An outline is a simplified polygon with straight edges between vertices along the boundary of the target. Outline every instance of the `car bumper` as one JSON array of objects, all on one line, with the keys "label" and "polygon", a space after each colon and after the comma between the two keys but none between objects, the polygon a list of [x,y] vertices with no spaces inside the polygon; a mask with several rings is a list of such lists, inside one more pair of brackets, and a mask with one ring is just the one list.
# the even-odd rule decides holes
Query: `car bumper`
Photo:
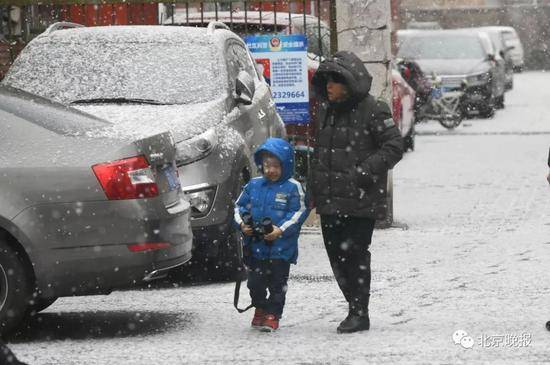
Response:
[{"label": "car bumper", "polygon": [[[192,231],[190,225],[190,207],[188,202],[184,200],[169,208],[164,207],[161,198],[149,199],[48,204],[28,208],[15,218],[14,222],[33,244],[29,246],[29,253],[34,267],[37,285],[43,297],[53,297],[107,293],[114,289],[130,287],[159,276],[163,271],[186,262],[191,258],[192,240]],[[169,243],[168,247],[156,250],[131,251],[128,246],[142,243]]]}]

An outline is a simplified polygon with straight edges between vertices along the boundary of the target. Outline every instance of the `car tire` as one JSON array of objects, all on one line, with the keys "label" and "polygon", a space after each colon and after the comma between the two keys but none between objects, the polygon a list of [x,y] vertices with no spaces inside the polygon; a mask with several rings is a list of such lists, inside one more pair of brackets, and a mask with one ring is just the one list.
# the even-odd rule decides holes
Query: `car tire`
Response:
[{"label": "car tire", "polygon": [[495,103],[495,107],[498,109],[504,109],[505,107],[505,94],[502,94],[500,97],[496,98]]},{"label": "car tire", "polygon": [[[242,235],[235,229],[233,229],[233,215],[231,214],[228,221],[228,225],[231,230],[226,241],[220,245],[217,258],[215,260],[208,263],[208,275],[210,280],[219,281],[227,281],[244,280],[246,277],[246,271],[243,264]],[[239,196],[244,186],[250,179],[243,166],[240,170],[238,182],[233,193],[232,200],[235,201]],[[234,207],[232,204],[229,211],[233,211]]]},{"label": "car tire", "polygon": [[36,314],[46,309],[54,303],[58,298],[45,298],[38,296],[31,300],[29,307],[29,312],[31,316]]},{"label": "car tire", "polygon": [[491,118],[495,115],[495,107],[494,103],[489,103],[488,105],[484,105],[480,107],[479,111],[479,115],[480,117],[488,119]]},{"label": "car tire", "polygon": [[208,279],[211,281],[216,281],[220,282],[242,280],[246,279],[246,271],[243,265],[242,254],[242,238],[239,232],[234,231],[229,234],[227,241],[219,247],[219,254],[215,261],[208,262]]},{"label": "car tire", "polygon": [[27,271],[27,267],[21,255],[4,241],[0,239],[0,334],[4,335],[10,333],[19,325],[26,315],[29,305],[29,301],[32,295],[32,284]]},{"label": "car tire", "polygon": [[416,134],[414,125],[413,123],[410,130],[404,139],[404,151],[414,151],[415,147],[415,136]]}]

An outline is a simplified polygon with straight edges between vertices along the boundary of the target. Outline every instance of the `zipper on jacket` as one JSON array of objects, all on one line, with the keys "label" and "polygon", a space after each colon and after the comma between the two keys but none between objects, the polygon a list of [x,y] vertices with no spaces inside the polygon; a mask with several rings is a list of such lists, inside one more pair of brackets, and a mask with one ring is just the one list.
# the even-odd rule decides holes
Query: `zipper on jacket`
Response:
[{"label": "zipper on jacket", "polygon": [[[267,179],[266,180],[267,189],[264,189],[265,193],[263,197],[262,208],[262,214],[263,216],[259,218],[262,219],[267,216],[266,213],[266,201],[267,197],[270,193],[271,187],[271,183],[272,182]],[[268,255],[268,260],[271,260],[271,248],[266,242],[264,238],[263,243],[263,244],[269,248]]]},{"label": "zipper on jacket", "polygon": [[334,131],[335,121],[334,112],[332,108],[330,109],[329,124],[333,129],[330,134],[329,147],[329,159],[328,163],[329,171],[329,179],[328,183],[329,191],[329,198],[332,199],[332,191],[331,176],[330,172],[332,171],[332,159],[333,141]]}]

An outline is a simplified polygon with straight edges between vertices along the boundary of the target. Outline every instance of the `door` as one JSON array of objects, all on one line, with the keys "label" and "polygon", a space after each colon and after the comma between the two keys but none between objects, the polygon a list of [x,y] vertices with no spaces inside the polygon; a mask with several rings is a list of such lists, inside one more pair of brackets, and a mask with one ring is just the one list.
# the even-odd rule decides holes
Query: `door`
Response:
[{"label": "door", "polygon": [[248,105],[234,103],[234,107],[239,108],[241,115],[233,122],[235,127],[243,136],[251,153],[267,139],[271,135],[270,110],[270,100],[271,98],[269,89],[265,82],[259,77],[254,64],[245,45],[234,38],[233,40],[228,41],[226,48],[226,56],[230,89],[234,93],[237,79],[239,72],[244,71],[254,82],[254,86],[252,104]]}]

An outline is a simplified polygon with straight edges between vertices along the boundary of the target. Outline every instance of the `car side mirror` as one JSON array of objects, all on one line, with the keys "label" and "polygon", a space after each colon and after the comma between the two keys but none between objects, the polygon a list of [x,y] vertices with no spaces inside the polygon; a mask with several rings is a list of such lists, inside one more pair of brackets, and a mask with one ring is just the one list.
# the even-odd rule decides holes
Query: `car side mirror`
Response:
[{"label": "car side mirror", "polygon": [[244,71],[240,71],[237,77],[235,84],[235,99],[237,103],[241,103],[245,105],[249,105],[252,104],[255,89],[254,80],[248,73]]}]

